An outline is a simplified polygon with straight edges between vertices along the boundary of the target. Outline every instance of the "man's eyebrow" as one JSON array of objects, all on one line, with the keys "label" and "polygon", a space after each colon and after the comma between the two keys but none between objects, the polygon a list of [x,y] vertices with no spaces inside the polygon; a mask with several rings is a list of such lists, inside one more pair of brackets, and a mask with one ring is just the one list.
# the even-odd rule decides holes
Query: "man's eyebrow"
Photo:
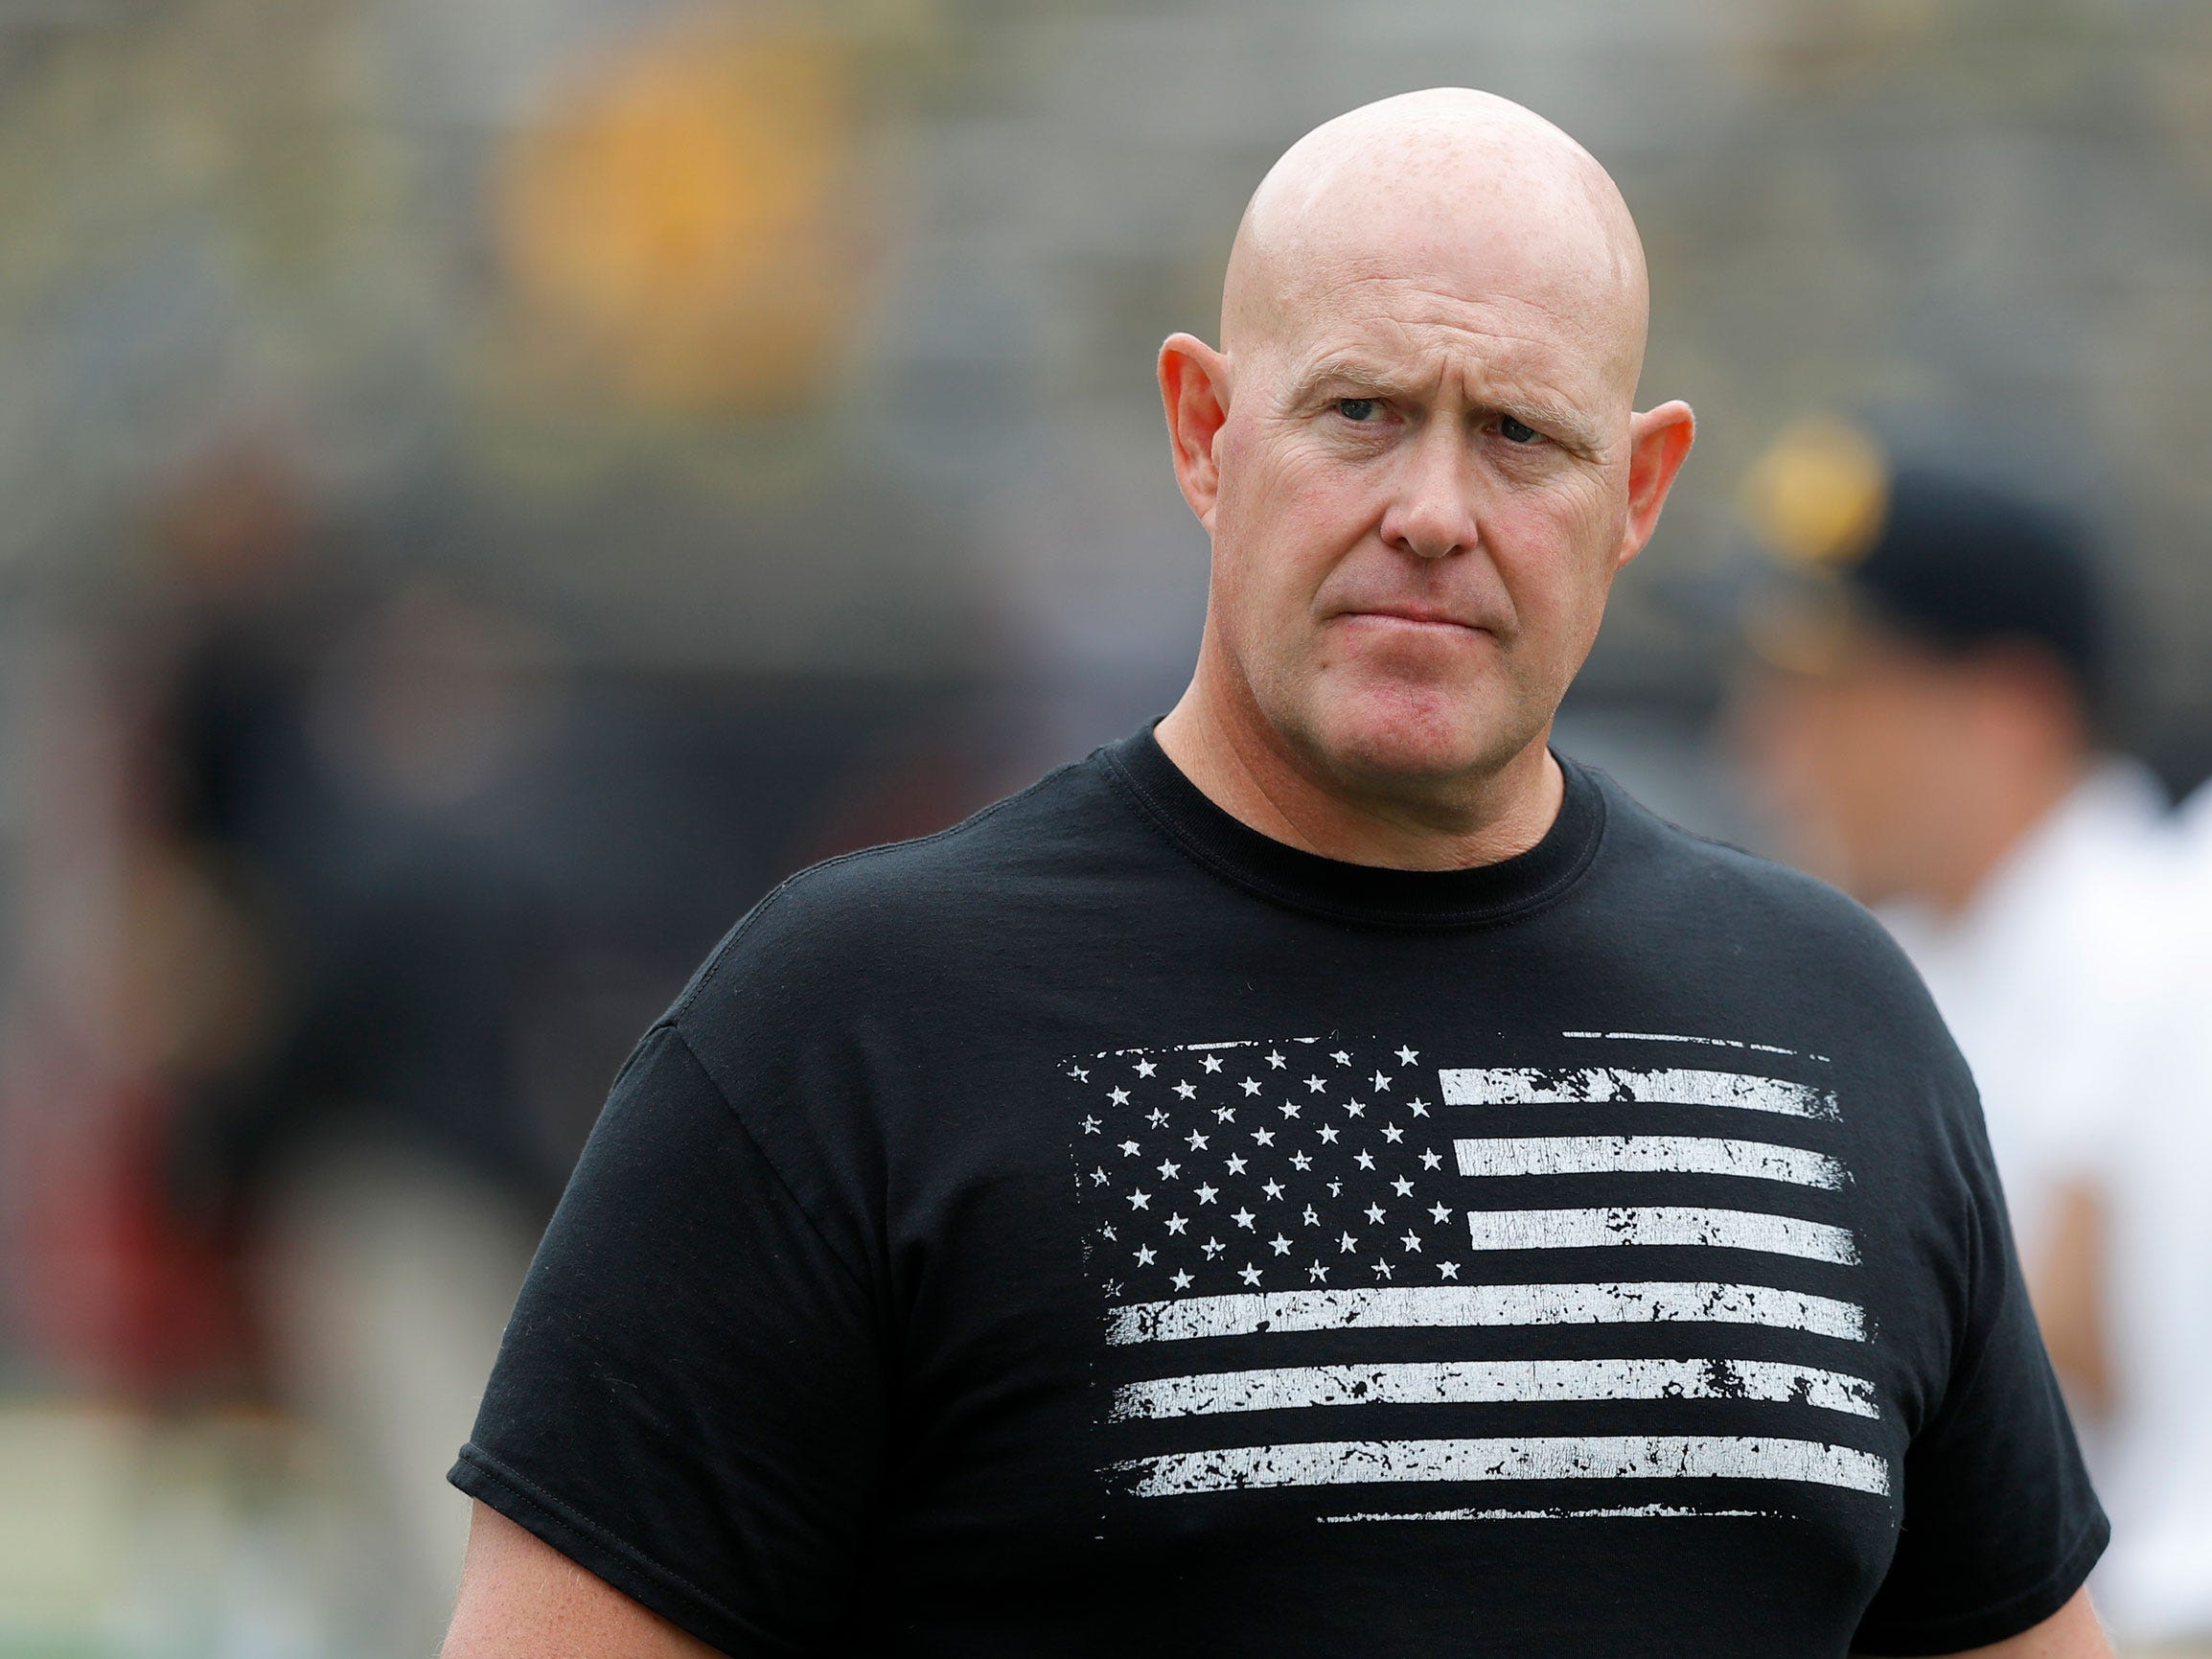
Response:
[{"label": "man's eyebrow", "polygon": [[[1391,396],[1403,397],[1417,395],[1422,388],[1410,377],[1369,359],[1348,357],[1333,357],[1320,360],[1298,380],[1291,392],[1290,406],[1303,406],[1330,384],[1347,384]],[[1485,405],[1492,411],[1519,419],[1574,449],[1594,450],[1601,446],[1596,423],[1570,405],[1543,395],[1515,392],[1502,395]]]},{"label": "man's eyebrow", "polygon": [[1410,379],[1371,360],[1346,357],[1331,357],[1319,361],[1301,377],[1292,389],[1291,402],[1295,404],[1303,403],[1330,383],[1347,383],[1394,395],[1410,394],[1417,389]]}]

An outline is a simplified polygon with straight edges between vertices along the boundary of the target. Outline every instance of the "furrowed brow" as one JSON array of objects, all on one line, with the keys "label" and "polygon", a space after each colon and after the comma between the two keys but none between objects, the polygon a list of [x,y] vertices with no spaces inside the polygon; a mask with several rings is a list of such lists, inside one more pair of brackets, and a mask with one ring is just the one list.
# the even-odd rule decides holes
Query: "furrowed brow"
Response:
[{"label": "furrowed brow", "polygon": [[1408,379],[1377,363],[1360,358],[1338,357],[1322,359],[1297,380],[1288,401],[1299,407],[1318,398],[1323,391],[1341,385],[1389,396],[1407,397],[1418,390]]},{"label": "furrowed brow", "polygon": [[[1288,402],[1291,407],[1305,407],[1339,387],[1352,388],[1357,394],[1414,400],[1424,394],[1425,386],[1384,365],[1360,357],[1333,357],[1319,361],[1294,383]],[[1547,434],[1571,450],[1594,454],[1602,445],[1596,423],[1569,404],[1538,395],[1508,393],[1484,404],[1486,414],[1510,416]]]}]

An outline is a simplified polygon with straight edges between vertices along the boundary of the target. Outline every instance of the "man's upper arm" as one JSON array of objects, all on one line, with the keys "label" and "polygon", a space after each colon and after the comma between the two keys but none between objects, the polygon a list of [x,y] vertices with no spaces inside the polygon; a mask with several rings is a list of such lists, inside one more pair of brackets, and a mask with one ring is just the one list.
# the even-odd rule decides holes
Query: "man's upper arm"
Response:
[{"label": "man's upper arm", "polygon": [[[798,1651],[821,1645],[851,1619],[860,1543],[887,1430],[878,1323],[857,1270],[825,1241],[680,1034],[665,1025],[649,1035],[618,1081],[523,1286],[472,1435],[452,1473],[456,1486],[600,1581],[724,1651]],[[804,1101],[777,1084],[769,1092],[782,1109],[799,1111]]]},{"label": "man's upper arm", "polygon": [[1929,1179],[1923,1215],[1933,1224],[1929,1258],[1945,1316],[1921,1370],[1924,1404],[1902,1460],[1899,1529],[1885,1578],[1862,1615],[1853,1647],[1868,1653],[1923,1654],[2014,1651],[2004,1644],[2040,1630],[2072,1603],[2109,1538],[2030,1305],[1970,1075],[1939,1028],[1931,1032],[1914,1116],[1931,1137],[1918,1157]]},{"label": "man's upper arm", "polygon": [[474,1509],[456,1611],[441,1659],[701,1659],[717,1651],[595,1577],[518,1525],[478,1500]]},{"label": "man's upper arm", "polygon": [[2000,1643],[1951,1655],[1947,1659],[2112,1659],[2112,1650],[2092,1609],[2086,1588],[2078,1591],[2057,1613],[2028,1630]]}]

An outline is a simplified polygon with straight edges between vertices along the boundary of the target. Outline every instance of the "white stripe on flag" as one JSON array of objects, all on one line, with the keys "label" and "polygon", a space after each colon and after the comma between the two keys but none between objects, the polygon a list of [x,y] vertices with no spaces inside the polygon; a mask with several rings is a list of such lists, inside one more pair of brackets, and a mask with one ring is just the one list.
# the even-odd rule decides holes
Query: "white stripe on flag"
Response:
[{"label": "white stripe on flag", "polygon": [[1714,1174],[1764,1179],[1835,1190],[1844,1187],[1849,1178],[1844,1164],[1830,1156],[1799,1148],[1742,1141],[1694,1137],[1588,1136],[1459,1140],[1454,1142],[1460,1173],[1466,1176],[1508,1176],[1629,1172]]},{"label": "white stripe on flag", "polygon": [[1873,1453],[1817,1442],[1761,1437],[1627,1436],[1317,1442],[1228,1448],[1135,1460],[1115,1466],[1132,1476],[1135,1496],[1165,1496],[1250,1488],[1404,1482],[1459,1482],[1651,1478],[1713,1478],[1807,1482],[1886,1496],[1892,1490],[1887,1461]]},{"label": "white stripe on flag", "polygon": [[1866,1340],[1867,1319],[1859,1305],[1832,1298],[1764,1286],[1704,1281],[1455,1285],[1236,1294],[1136,1303],[1110,1309],[1106,1338],[1114,1345],[1284,1332],[1423,1326],[1487,1326],[1664,1323],[1721,1323],[1795,1329],[1849,1341]]},{"label": "white stripe on flag", "polygon": [[1871,1382],[1834,1371],[1793,1364],[1735,1359],[1597,1359],[1593,1360],[1526,1360],[1280,1368],[1161,1378],[1124,1385],[1118,1390],[1111,1415],[1116,1419],[1175,1417],[1224,1413],[1373,1404],[1437,1404],[1666,1399],[1742,1399],[1798,1403],[1872,1418],[1879,1416]]},{"label": "white stripe on flag", "polygon": [[1834,1118],[1839,1113],[1832,1092],[1789,1081],[1735,1072],[1690,1069],[1631,1070],[1608,1068],[1535,1069],[1503,1068],[1495,1069],[1444,1069],[1439,1074],[1444,1103],[1463,1105],[1514,1105],[1623,1101],[1723,1106],[1811,1118]]},{"label": "white stripe on flag", "polygon": [[1357,1512],[1318,1516],[1322,1523],[1434,1522],[1479,1520],[1546,1520],[1609,1518],[1772,1518],[1780,1511],[1757,1509],[1710,1509],[1654,1504],[1650,1505],[1577,1509],[1564,1507],[1530,1509],[1465,1509],[1413,1512]]},{"label": "white stripe on flag", "polygon": [[1541,1209],[1468,1211],[1471,1248],[1482,1251],[1621,1246],[1697,1246],[1752,1250],[1851,1265],[1860,1260],[1851,1231],[1832,1225],[1750,1211],[1694,1207]]}]

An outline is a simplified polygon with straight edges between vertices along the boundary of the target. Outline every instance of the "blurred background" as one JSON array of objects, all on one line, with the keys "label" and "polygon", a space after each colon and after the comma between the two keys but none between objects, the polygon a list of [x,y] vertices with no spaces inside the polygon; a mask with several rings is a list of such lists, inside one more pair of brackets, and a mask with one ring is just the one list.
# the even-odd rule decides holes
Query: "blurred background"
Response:
[{"label": "blurred background", "polygon": [[[1151,370],[1165,333],[1212,327],[1224,255],[1245,196],[1287,142],[1346,106],[1436,81],[1493,88],[1560,122],[1616,173],[1647,236],[1656,301],[1646,399],[1689,398],[1702,436],[1654,544],[1626,575],[1558,740],[1683,823],[1802,863],[1884,908],[1932,983],[1982,1080],[2039,1308],[2125,1539],[2098,1585],[2132,1653],[2212,1637],[2212,1240],[2203,1233],[2212,810],[2183,810],[2212,746],[2212,11],[2197,0],[1587,0],[1570,7],[1320,0],[866,0],[790,6],[595,0],[0,0],[0,1656],[361,1656],[430,1652],[449,1603],[467,1504],[442,1485],[527,1255],[620,1058],[726,927],[779,876],[841,849],[935,829],[1170,704],[1200,626],[1206,549],[1171,481]],[[2011,511],[2054,548],[2017,608],[1976,606],[2014,567],[1945,560]],[[1984,481],[1924,511],[1911,469]],[[2092,649],[2065,630],[2086,604],[2109,619]]]}]

